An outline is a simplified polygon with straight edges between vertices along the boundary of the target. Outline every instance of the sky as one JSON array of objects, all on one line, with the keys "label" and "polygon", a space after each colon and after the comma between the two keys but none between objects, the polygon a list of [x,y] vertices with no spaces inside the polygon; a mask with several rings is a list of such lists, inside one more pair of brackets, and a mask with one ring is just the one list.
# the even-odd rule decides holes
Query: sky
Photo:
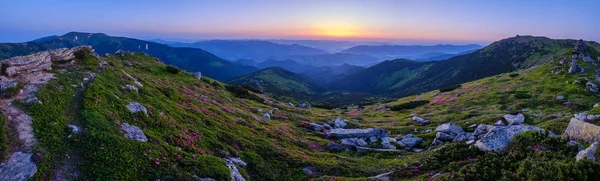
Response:
[{"label": "sky", "polygon": [[61,35],[72,31],[105,33],[109,35],[124,36],[145,39],[160,38],[170,40],[230,39],[323,39],[365,41],[425,42],[456,43],[487,43],[518,35],[533,35],[561,39],[581,39],[600,41],[600,0],[567,1],[563,0],[423,0],[416,1],[392,0],[205,0],[75,0],[1,0],[0,5],[0,42],[23,42],[50,35]]}]

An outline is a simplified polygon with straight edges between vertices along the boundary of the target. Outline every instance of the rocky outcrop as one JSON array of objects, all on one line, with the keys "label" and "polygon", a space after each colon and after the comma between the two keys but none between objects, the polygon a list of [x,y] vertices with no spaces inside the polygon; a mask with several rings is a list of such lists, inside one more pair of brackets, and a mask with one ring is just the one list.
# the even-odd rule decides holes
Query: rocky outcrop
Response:
[{"label": "rocky outcrop", "polygon": [[589,147],[585,149],[580,151],[576,156],[576,160],[578,161],[583,159],[587,159],[592,161],[596,161],[595,154],[596,151],[599,143],[597,142],[592,143]]},{"label": "rocky outcrop", "polygon": [[143,87],[143,84],[142,84],[135,78],[123,70],[122,71],[127,77],[133,81],[134,81],[135,84],[140,87]]},{"label": "rocky outcrop", "polygon": [[403,135],[402,139],[397,143],[404,147],[409,149],[418,145],[422,143],[423,141],[423,139],[411,134],[408,134],[404,136]]},{"label": "rocky outcrop", "polygon": [[442,132],[446,133],[451,134],[457,135],[465,131],[459,126],[452,123],[447,123],[439,126],[435,129],[435,131]]},{"label": "rocky outcrop", "polygon": [[190,74],[199,80],[201,80],[202,76],[201,72],[194,72],[192,73]]},{"label": "rocky outcrop", "polygon": [[230,170],[230,175],[232,179],[232,181],[245,181],[244,177],[241,174],[235,165],[233,161],[227,158],[223,158],[223,159],[226,163],[226,165]]},{"label": "rocky outcrop", "polygon": [[132,85],[128,84],[125,84],[127,85],[120,87],[123,89],[131,90],[137,92],[135,93],[139,93],[139,92],[138,88]]},{"label": "rocky outcrop", "polygon": [[131,112],[135,114],[135,113],[142,112],[147,115],[147,108],[143,106],[137,102],[130,102],[127,106],[127,107],[130,111]]},{"label": "rocky outcrop", "polygon": [[368,138],[373,136],[378,138],[387,137],[389,131],[384,130],[377,128],[354,129],[343,129],[337,128],[339,129],[333,129],[325,132],[324,134],[328,137],[332,137],[341,139],[345,138],[349,138],[366,137]]},{"label": "rocky outcrop", "polygon": [[267,119],[268,120],[269,120],[271,116],[270,117],[269,113],[265,113],[264,115],[263,113],[263,118]]},{"label": "rocky outcrop", "polygon": [[568,71],[570,74],[574,74],[580,72],[584,72],[584,69],[578,64],[576,59],[573,59],[571,63],[571,65]]},{"label": "rocky outcrop", "polygon": [[376,176],[370,177],[368,178],[371,179],[372,179],[384,181],[389,181],[390,179],[390,174],[391,176],[392,172],[386,172],[388,173],[384,173]]},{"label": "rocky outcrop", "polygon": [[596,126],[596,125],[581,121],[575,118],[572,118],[568,126],[562,136],[565,139],[574,140],[582,142],[600,142],[600,126]]},{"label": "rocky outcrop", "polygon": [[124,123],[120,125],[125,134],[125,137],[129,139],[135,140],[143,142],[147,142],[147,138],[146,136],[140,128],[129,124],[128,123]]},{"label": "rocky outcrop", "polygon": [[[54,62],[58,65],[60,64],[64,64],[65,61],[72,60],[75,56],[75,52],[85,50],[89,51],[94,54],[95,54],[90,46],[80,46],[69,49],[65,48],[57,49],[39,52],[30,55],[13,57],[9,59],[2,60],[2,67],[3,73],[11,77],[19,75],[28,74],[41,71],[51,70]],[[71,62],[72,65],[74,62]]]},{"label": "rocky outcrop", "polygon": [[485,151],[489,151],[502,152],[508,145],[515,135],[528,131],[532,131],[545,132],[545,130],[529,125],[525,125],[521,124],[521,125],[497,126],[490,129],[487,134],[486,134],[479,140],[475,144],[480,150]]},{"label": "rocky outcrop", "polygon": [[0,180],[11,181],[26,181],[30,177],[34,175],[37,171],[37,167],[31,159],[32,155],[31,153],[15,152],[6,163],[0,164]]},{"label": "rocky outcrop", "polygon": [[579,41],[578,39],[575,45],[575,50],[578,52],[584,52],[588,47],[584,42],[584,41],[580,39]]},{"label": "rocky outcrop", "polygon": [[590,81],[589,80],[586,84],[586,90],[587,90],[591,92],[597,93],[598,91],[598,86]]}]

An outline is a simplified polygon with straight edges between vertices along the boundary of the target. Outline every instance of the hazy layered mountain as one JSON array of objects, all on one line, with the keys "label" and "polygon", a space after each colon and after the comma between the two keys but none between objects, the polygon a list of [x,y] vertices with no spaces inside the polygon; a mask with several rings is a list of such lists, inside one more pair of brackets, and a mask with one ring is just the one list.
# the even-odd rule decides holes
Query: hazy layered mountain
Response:
[{"label": "hazy layered mountain", "polygon": [[480,49],[481,45],[471,44],[469,45],[403,45],[363,45],[352,47],[348,49],[341,51],[341,53],[351,54],[355,54],[368,55],[375,57],[379,60],[388,60],[400,58],[409,59],[418,59],[427,58],[427,56],[431,56],[432,53],[441,54],[456,54],[472,50]]},{"label": "hazy layered mountain", "polygon": [[363,66],[370,66],[376,64],[380,62],[377,58],[369,55],[354,54],[338,53],[333,54],[329,54],[307,55],[295,55],[286,57],[285,59],[293,60],[300,63],[312,65],[317,66],[336,66],[344,64],[347,64]]},{"label": "hazy layered mountain", "polygon": [[575,40],[554,40],[544,37],[522,36],[518,36],[495,42],[488,46],[472,53],[458,56],[442,61],[420,63],[407,60],[399,60],[387,61],[348,76],[332,83],[329,88],[345,90],[364,91],[373,93],[400,96],[427,91],[462,83],[494,75],[532,67],[546,62],[552,59],[552,57],[569,50],[575,45]]},{"label": "hazy layered mountain", "polygon": [[52,36],[25,43],[10,43],[0,44],[0,58],[7,58],[12,56],[25,55],[30,53],[54,48],[71,47],[82,45],[91,45],[99,54],[114,53],[119,50],[135,52],[143,52],[147,54],[158,58],[165,63],[177,66],[190,71],[201,71],[204,75],[208,75],[219,80],[224,80],[236,76],[252,72],[258,69],[253,67],[239,64],[224,60],[210,53],[198,48],[174,48],[163,44],[123,37],[114,37],[99,33],[88,33],[73,32],[60,36]]},{"label": "hazy layered mountain", "polygon": [[267,40],[274,43],[290,45],[296,44],[305,46],[319,49],[324,50],[330,53],[336,53],[349,48],[360,45],[372,45],[385,44],[382,42],[367,42],[349,41],[327,40],[289,40],[282,39],[278,40]]},{"label": "hazy layered mountain", "polygon": [[476,50],[471,50],[464,52],[456,54],[440,53],[431,53],[423,55],[419,58],[415,59],[415,61],[436,61],[445,60],[456,56],[468,54],[472,53],[478,50],[479,49],[474,49]]},{"label": "hazy layered mountain", "polygon": [[181,43],[169,44],[170,46],[179,47],[187,47],[200,48],[210,52],[222,58],[233,61],[240,59],[251,59],[255,61],[260,62],[270,58],[283,57],[294,55],[303,55],[326,54],[327,52],[322,50],[308,47],[296,44],[288,45],[278,44],[267,41],[255,40],[210,40],[208,41],[202,41],[194,43]]}]

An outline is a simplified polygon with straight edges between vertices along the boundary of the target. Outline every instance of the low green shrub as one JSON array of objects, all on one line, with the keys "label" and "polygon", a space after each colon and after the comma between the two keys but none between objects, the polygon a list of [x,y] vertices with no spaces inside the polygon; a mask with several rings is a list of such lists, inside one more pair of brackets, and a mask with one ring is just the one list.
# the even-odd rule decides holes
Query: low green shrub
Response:
[{"label": "low green shrub", "polygon": [[258,102],[262,102],[265,100],[258,96],[249,92],[249,90],[241,86],[237,85],[227,85],[226,88],[228,91],[232,93],[235,97],[247,99],[254,100]]},{"label": "low green shrub", "polygon": [[176,67],[169,65],[168,65],[165,67],[167,72],[174,74],[176,74],[180,72],[180,69]]},{"label": "low green shrub", "polygon": [[463,86],[460,84],[456,84],[458,85],[453,85],[440,88],[439,91],[442,92],[447,92],[452,91],[461,87]]}]

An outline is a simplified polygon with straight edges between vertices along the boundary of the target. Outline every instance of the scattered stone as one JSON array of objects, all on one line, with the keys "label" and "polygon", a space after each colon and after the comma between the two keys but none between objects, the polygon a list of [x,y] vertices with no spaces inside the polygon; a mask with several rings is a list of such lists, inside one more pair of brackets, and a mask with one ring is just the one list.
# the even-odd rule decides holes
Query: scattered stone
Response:
[{"label": "scattered stone", "polygon": [[140,128],[129,124],[128,123],[125,123],[121,124],[121,127],[125,133],[125,137],[129,139],[135,140],[143,142],[147,142],[147,138],[146,136]]},{"label": "scattered stone", "polygon": [[564,98],[564,96],[560,95],[555,98],[558,100],[563,100]]},{"label": "scattered stone", "polygon": [[580,151],[576,156],[576,160],[578,161],[582,159],[587,159],[595,162],[596,161],[595,154],[596,151],[599,143],[597,142],[592,143],[589,147],[585,149]]},{"label": "scattered stone", "polygon": [[591,92],[597,93],[598,91],[598,86],[590,81],[589,80],[586,84],[586,89]]},{"label": "scattered stone", "polygon": [[419,117],[415,115],[412,119],[414,120],[412,121],[415,121],[421,124],[427,124],[431,121],[428,120],[424,120],[426,119]]},{"label": "scattered stone", "polygon": [[80,134],[81,132],[81,130],[78,126],[69,124],[70,125],[67,125],[70,129],[71,127],[72,133],[76,134]]},{"label": "scattered stone", "polygon": [[507,114],[503,116],[506,121],[507,121],[508,125],[518,125],[524,123],[525,119],[525,116],[521,113],[519,113],[516,115]]},{"label": "scattered stone", "polygon": [[369,141],[372,143],[374,143],[378,141],[378,138],[374,136],[373,136],[369,138]]},{"label": "scattered stone", "polygon": [[379,107],[378,106],[377,110],[382,110],[387,109],[387,106],[385,105],[383,105]]},{"label": "scattered stone", "polygon": [[347,124],[348,121],[347,120],[340,118],[342,117],[338,117],[334,120],[330,121],[330,123],[333,127],[334,128],[344,128]]},{"label": "scattered stone", "polygon": [[199,80],[201,80],[202,76],[201,72],[193,72],[192,75],[193,76]]},{"label": "scattered stone", "polygon": [[464,130],[459,126],[452,123],[446,123],[437,127],[435,130],[439,132],[442,132],[450,134],[457,135],[464,132]]},{"label": "scattered stone", "polygon": [[400,150],[394,149],[383,149],[375,148],[363,147],[357,146],[359,147],[356,147],[358,153],[362,153],[371,151],[376,152],[401,152]]},{"label": "scattered stone", "polygon": [[474,129],[479,125],[475,124],[473,124],[469,126],[469,129]]},{"label": "scattered stone", "polygon": [[599,142],[600,140],[600,127],[593,124],[592,124],[572,118],[568,126],[562,136],[562,138],[570,140],[573,140],[583,142]]},{"label": "scattered stone", "polygon": [[390,176],[392,173],[393,172],[389,172],[385,173],[371,177],[368,178],[372,179],[375,179],[383,181],[388,181],[390,180]]},{"label": "scattered stone", "polygon": [[134,81],[134,83],[140,87],[143,87],[143,84],[142,84],[135,78],[123,70],[121,70],[127,77]]},{"label": "scattered stone", "polygon": [[585,121],[589,111],[587,111],[583,112],[574,114],[574,118],[578,120],[579,121]]},{"label": "scattered stone", "polygon": [[0,180],[13,181],[25,181],[34,175],[37,171],[37,167],[35,163],[31,160],[32,154],[31,153],[15,152],[6,163],[0,164]]},{"label": "scattered stone", "polygon": [[139,92],[138,88],[132,85],[128,84],[125,84],[127,85],[121,87],[122,89],[126,89],[135,91],[136,93],[140,93]]},{"label": "scattered stone", "polygon": [[309,108],[312,106],[310,104],[306,103],[302,103],[297,106],[300,108]]},{"label": "scattered stone", "polygon": [[385,137],[388,135],[389,131],[377,128],[354,129],[342,129],[338,128],[336,129],[332,129],[325,132],[325,135],[329,137],[333,137],[341,139],[346,138],[369,137],[370,137],[374,136],[380,138]]},{"label": "scattered stone", "polygon": [[314,123],[310,123],[311,128],[315,131],[322,131],[324,128],[325,127],[319,124]]},{"label": "scattered stone", "polygon": [[270,119],[270,117],[269,113],[265,113],[264,115],[263,113],[263,118],[264,118],[268,120]]},{"label": "scattered stone", "polygon": [[312,167],[305,167],[302,169],[305,174],[311,176],[318,176],[318,171],[317,173],[316,168]]},{"label": "scattered stone", "polygon": [[226,166],[230,169],[230,175],[232,179],[232,181],[245,181],[245,180],[241,174],[238,170],[237,168],[231,160],[226,158],[224,158],[222,159],[226,162]]},{"label": "scattered stone", "polygon": [[485,151],[489,151],[502,152],[508,146],[509,142],[513,139],[515,135],[527,131],[533,131],[544,132],[545,130],[535,127],[528,125],[521,124],[521,125],[497,126],[490,129],[487,134],[486,134],[479,140],[475,144],[480,150]]},{"label": "scattered stone", "polygon": [[575,49],[576,51],[581,53],[585,51],[588,47],[587,46],[582,39],[578,40],[577,41],[575,47]]},{"label": "scattered stone", "polygon": [[487,131],[492,127],[484,124],[480,124],[475,130],[473,134],[476,136],[477,136],[487,133]]},{"label": "scattered stone", "polygon": [[142,112],[147,115],[147,111],[146,107],[143,106],[137,102],[130,102],[127,106],[127,107],[130,111],[131,112],[135,114],[135,113]]},{"label": "scattered stone", "polygon": [[362,146],[363,147],[368,146],[368,144],[365,140],[364,138],[358,138],[360,139],[356,139],[358,140],[356,141],[358,146]]},{"label": "scattered stone", "polygon": [[6,81],[1,81],[0,84],[0,91],[5,91],[9,88],[17,86],[17,82],[14,80],[8,80]]},{"label": "scattered stone", "polygon": [[580,72],[584,72],[584,69],[578,64],[576,59],[573,59],[571,63],[571,65],[568,71],[568,72],[572,74]]},{"label": "scattered stone", "polygon": [[124,65],[128,67],[132,67],[133,65],[131,62],[127,61],[123,63],[125,64]]}]

